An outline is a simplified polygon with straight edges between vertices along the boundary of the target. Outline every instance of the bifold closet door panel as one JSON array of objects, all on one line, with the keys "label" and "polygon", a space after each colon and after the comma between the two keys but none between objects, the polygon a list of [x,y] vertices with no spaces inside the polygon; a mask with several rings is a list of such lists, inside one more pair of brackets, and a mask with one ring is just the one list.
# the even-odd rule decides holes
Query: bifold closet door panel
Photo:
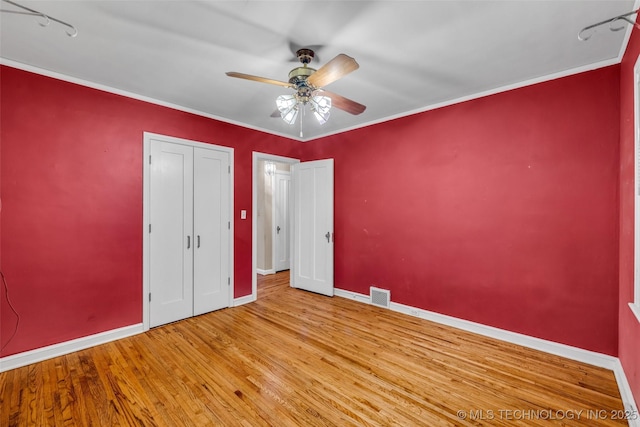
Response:
[{"label": "bifold closet door panel", "polygon": [[194,234],[195,238],[194,257],[194,280],[193,284],[194,294],[194,316],[229,306],[230,287],[229,282],[229,241],[231,231],[229,227],[230,215],[229,190],[229,154],[225,152],[200,148],[194,148]]},{"label": "bifold closet door panel", "polygon": [[150,244],[150,323],[152,327],[193,316],[193,172],[193,147],[153,140],[151,144],[150,187],[150,219],[151,229],[149,234]]}]

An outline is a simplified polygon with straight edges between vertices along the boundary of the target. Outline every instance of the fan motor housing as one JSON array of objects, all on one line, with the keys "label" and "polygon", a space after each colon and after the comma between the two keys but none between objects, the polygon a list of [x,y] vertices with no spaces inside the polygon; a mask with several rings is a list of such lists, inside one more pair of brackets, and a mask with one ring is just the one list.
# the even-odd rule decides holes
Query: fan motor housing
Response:
[{"label": "fan motor housing", "polygon": [[316,70],[312,68],[308,67],[298,67],[294,69],[289,73],[289,83],[296,85],[296,87],[300,83],[305,82],[309,76],[313,74]]}]

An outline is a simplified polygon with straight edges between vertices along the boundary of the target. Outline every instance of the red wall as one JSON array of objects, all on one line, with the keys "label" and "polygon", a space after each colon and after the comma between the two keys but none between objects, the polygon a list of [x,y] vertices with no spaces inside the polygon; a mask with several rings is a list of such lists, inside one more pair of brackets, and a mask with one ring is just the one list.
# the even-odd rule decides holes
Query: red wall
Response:
[{"label": "red wall", "polygon": [[393,301],[533,336],[612,355],[617,355],[618,297],[618,246],[619,66],[613,66],[419,114],[307,143],[307,159],[335,157],[335,286],[368,295],[370,285],[390,289]]},{"label": "red wall", "polygon": [[618,354],[633,392],[637,400],[640,395],[640,324],[628,306],[628,302],[633,302],[634,296],[633,284],[634,278],[634,127],[634,66],[640,52],[640,32],[634,28],[621,65],[621,80],[620,159],[620,253],[619,275],[620,279],[619,296],[619,350]]},{"label": "red wall", "polygon": [[[251,289],[251,223],[239,220],[239,209],[251,210],[251,154],[253,150],[306,159],[334,157],[336,168],[335,230],[336,234],[335,286],[367,294],[370,284],[391,289],[393,301],[608,354],[618,354],[618,198],[620,98],[619,66],[614,66],[420,114],[304,144],[2,66],[0,114],[1,118],[2,269],[8,279],[11,297],[22,316],[19,332],[2,356],[141,322],[142,192],[142,131],[146,131],[235,147],[235,296],[247,295]],[[2,300],[1,329],[4,344],[16,321]]]},{"label": "red wall", "polygon": [[[0,355],[4,356],[141,322],[142,244],[142,175],[143,131],[151,132],[233,147],[235,151],[235,269],[235,296],[251,294],[251,220],[240,221],[239,210],[246,209],[251,213],[251,166],[253,150],[299,158],[301,143],[255,131],[3,66],[1,71],[0,138],[2,146],[1,183],[2,268],[8,283],[11,299],[21,316],[19,332]],[[15,327],[15,317],[8,308],[2,292],[0,337],[3,346]]]}]

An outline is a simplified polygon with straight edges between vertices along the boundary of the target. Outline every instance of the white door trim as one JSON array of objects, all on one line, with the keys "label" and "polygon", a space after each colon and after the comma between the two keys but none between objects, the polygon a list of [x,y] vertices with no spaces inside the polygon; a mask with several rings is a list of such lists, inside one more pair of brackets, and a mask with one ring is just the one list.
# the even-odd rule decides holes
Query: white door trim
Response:
[{"label": "white door trim", "polygon": [[634,268],[633,300],[629,302],[629,307],[639,322],[640,320],[640,55],[636,60],[634,67],[634,150],[634,181],[633,185],[634,189]]},{"label": "white door trim", "polygon": [[230,280],[229,307],[234,306],[234,200],[234,148],[227,147],[158,134],[147,132],[143,132],[143,216],[142,231],[143,237],[142,300],[142,318],[143,330],[146,331],[150,329],[149,308],[150,277],[149,264],[149,253],[150,249],[149,232],[150,198],[150,178],[149,157],[151,154],[151,140],[155,139],[177,144],[216,150],[225,152],[229,154],[230,179],[229,182],[229,216],[230,220],[229,259],[229,274]]},{"label": "white door trim", "polygon": [[[251,216],[252,224],[252,292],[250,296],[242,297],[241,301],[236,301],[235,305],[239,305],[257,300],[257,214],[257,192],[258,164],[258,160],[268,160],[281,163],[293,164],[301,162],[299,159],[292,158],[254,151],[252,155],[252,212]],[[290,200],[290,206],[294,201]]]}]

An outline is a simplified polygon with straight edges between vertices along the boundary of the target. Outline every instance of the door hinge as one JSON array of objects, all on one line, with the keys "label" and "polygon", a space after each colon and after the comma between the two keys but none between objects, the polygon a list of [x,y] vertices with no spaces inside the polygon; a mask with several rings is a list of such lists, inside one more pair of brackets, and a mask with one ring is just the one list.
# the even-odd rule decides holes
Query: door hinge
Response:
[{"label": "door hinge", "polygon": [[151,293],[149,293],[148,298],[149,298],[149,302],[151,302]]},{"label": "door hinge", "polygon": [[230,277],[228,277],[228,285],[230,285]]},{"label": "door hinge", "polygon": [[230,220],[228,223],[228,228],[230,231]]},{"label": "door hinge", "polygon": [[148,232],[151,233],[151,224],[149,224],[149,227]]},{"label": "door hinge", "polygon": [[152,164],[152,157],[153,156],[149,155],[149,164]]},{"label": "door hinge", "polygon": [[230,175],[230,164],[228,167],[228,172]]}]

